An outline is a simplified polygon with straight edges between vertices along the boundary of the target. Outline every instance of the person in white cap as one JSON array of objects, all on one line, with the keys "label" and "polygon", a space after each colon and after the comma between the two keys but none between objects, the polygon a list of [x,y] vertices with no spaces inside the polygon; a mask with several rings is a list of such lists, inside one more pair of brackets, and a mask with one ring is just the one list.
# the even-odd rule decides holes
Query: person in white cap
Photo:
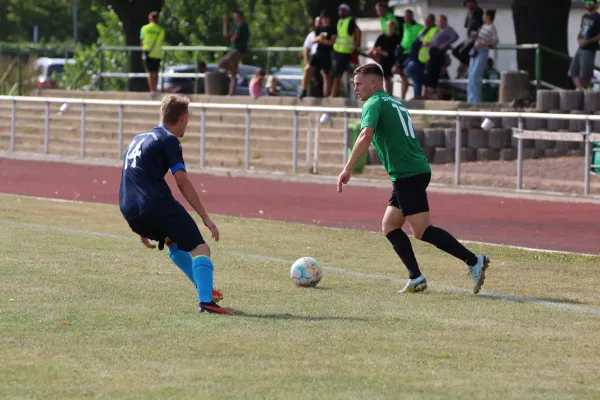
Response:
[{"label": "person in white cap", "polygon": [[332,70],[333,80],[331,94],[332,97],[337,97],[339,93],[341,78],[348,68],[350,64],[352,55],[360,45],[361,41],[361,31],[358,27],[354,18],[350,17],[350,6],[344,2],[338,8],[339,19],[337,23],[337,34],[333,48],[333,66]]}]

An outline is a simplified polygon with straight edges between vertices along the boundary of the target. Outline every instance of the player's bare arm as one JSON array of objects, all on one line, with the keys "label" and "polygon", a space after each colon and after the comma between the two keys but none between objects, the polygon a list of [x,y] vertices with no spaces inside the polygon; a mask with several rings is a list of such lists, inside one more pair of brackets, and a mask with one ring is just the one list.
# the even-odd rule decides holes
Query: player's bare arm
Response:
[{"label": "player's bare arm", "polygon": [[202,204],[193,185],[189,179],[186,171],[182,169],[177,171],[174,175],[178,188],[189,203],[202,219],[204,224],[211,232],[213,238],[217,241],[219,240],[219,232],[217,227],[211,219]]},{"label": "player's bare arm", "polygon": [[374,131],[373,127],[364,127],[356,141],[354,146],[350,157],[346,165],[343,170],[338,177],[337,188],[338,193],[342,193],[342,185],[347,184],[351,176],[352,169],[361,157],[368,149],[373,139]]}]

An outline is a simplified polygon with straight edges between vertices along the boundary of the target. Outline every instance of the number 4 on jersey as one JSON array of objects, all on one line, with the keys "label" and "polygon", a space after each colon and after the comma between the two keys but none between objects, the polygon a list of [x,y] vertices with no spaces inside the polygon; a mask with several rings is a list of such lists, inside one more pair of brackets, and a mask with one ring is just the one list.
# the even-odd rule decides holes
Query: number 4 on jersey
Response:
[{"label": "number 4 on jersey", "polygon": [[143,137],[134,145],[133,143],[130,147],[130,149],[127,154],[124,166],[124,169],[127,169],[128,167],[129,160],[131,160],[131,166],[132,168],[136,168],[136,164],[137,160],[141,155],[141,146],[144,141],[147,138]]},{"label": "number 4 on jersey", "polygon": [[[402,107],[395,103],[391,103],[393,107],[397,110],[399,118],[402,124],[404,131],[405,135],[408,137],[416,138],[413,126],[412,118],[409,114],[407,109]],[[404,120],[404,114],[407,121]]]}]

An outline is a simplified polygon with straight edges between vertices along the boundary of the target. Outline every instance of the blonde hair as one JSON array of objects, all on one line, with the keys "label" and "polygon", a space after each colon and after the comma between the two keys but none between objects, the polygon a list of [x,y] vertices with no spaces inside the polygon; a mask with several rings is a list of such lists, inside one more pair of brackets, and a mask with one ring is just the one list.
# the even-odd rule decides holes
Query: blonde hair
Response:
[{"label": "blonde hair", "polygon": [[164,97],[162,101],[161,108],[162,119],[163,123],[172,124],[176,124],[179,120],[183,114],[188,114],[189,110],[189,99],[182,96],[172,94]]}]

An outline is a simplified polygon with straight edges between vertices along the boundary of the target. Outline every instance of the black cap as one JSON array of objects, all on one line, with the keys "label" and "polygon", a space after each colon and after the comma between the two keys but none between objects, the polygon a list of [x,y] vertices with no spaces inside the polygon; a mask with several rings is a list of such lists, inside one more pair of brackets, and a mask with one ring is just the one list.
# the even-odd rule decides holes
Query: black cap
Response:
[{"label": "black cap", "polygon": [[322,18],[326,18],[330,17],[329,13],[325,10],[321,11],[321,12],[319,16]]}]

